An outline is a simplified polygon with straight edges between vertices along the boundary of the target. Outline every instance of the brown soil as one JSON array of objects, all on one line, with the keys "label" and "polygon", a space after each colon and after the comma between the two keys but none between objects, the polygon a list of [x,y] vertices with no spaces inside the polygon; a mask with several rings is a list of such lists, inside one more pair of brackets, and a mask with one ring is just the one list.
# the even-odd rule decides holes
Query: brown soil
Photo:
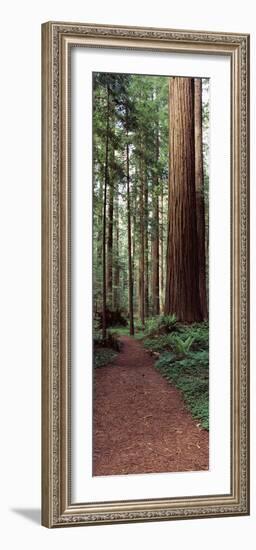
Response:
[{"label": "brown soil", "polygon": [[202,429],[186,409],[180,392],[162,377],[160,373],[154,368],[154,358],[142,347],[141,343],[130,337],[121,337],[122,350],[110,365],[96,369],[94,384],[93,449],[93,475],[103,475],[190,471],[207,470],[209,461],[208,432]]}]

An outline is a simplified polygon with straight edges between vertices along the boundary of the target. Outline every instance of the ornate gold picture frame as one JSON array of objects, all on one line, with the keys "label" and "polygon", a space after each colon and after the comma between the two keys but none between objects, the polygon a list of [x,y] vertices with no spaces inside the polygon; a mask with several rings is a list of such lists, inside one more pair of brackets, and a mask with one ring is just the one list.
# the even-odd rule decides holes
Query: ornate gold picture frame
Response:
[{"label": "ornate gold picture frame", "polygon": [[[53,22],[42,24],[42,525],[49,527],[119,523],[243,515],[249,514],[249,35],[245,34],[192,31]],[[71,381],[72,368],[71,351],[71,251],[72,247],[71,220],[71,50],[78,47],[140,52],[145,51],[199,55],[227,56],[230,60],[230,88],[231,200],[231,304],[230,327],[231,340],[230,393],[231,398],[230,479],[230,493],[220,494],[161,497],[157,498],[78,502],[72,502]]]}]

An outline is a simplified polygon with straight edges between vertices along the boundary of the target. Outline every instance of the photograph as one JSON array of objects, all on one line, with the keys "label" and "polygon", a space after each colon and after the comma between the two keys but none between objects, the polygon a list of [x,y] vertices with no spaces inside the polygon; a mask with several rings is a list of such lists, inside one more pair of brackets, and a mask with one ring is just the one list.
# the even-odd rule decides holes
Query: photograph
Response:
[{"label": "photograph", "polygon": [[209,470],[209,329],[209,232],[210,78],[93,72],[92,112],[93,142],[93,464],[93,476],[200,471]]}]

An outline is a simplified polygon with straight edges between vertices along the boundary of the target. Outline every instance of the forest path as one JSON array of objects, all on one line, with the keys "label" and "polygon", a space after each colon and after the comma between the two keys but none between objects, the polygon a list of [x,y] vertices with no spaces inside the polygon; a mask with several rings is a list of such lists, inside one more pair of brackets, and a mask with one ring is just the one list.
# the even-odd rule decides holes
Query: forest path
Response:
[{"label": "forest path", "polygon": [[121,352],[109,365],[96,369],[94,384],[94,419],[93,432],[94,436],[93,475],[107,475],[135,473],[193,471],[208,470],[208,432],[198,427],[197,423],[186,409],[180,392],[162,377],[154,367],[154,359],[143,347],[141,343],[130,337],[124,336],[120,338],[122,345]]}]

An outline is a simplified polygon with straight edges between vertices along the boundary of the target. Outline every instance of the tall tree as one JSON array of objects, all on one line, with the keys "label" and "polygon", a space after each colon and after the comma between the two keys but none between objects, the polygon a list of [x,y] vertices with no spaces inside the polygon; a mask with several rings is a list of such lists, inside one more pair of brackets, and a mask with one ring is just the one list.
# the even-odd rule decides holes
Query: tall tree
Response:
[{"label": "tall tree", "polygon": [[194,97],[195,129],[195,178],[196,200],[197,229],[198,247],[199,279],[199,288],[202,316],[206,319],[208,315],[206,284],[206,267],[205,244],[205,211],[204,188],[203,154],[202,123],[202,78],[195,78],[194,83]]},{"label": "tall tree", "polygon": [[159,315],[160,311],[159,298],[159,234],[159,178],[157,168],[158,168],[159,154],[159,125],[157,120],[156,130],[155,153],[155,163],[153,181],[154,182],[153,189],[153,211],[152,234],[152,293],[153,311],[153,315]]},{"label": "tall tree", "polygon": [[159,227],[159,231],[160,235],[159,234],[160,244],[160,308],[161,314],[164,310],[164,194],[163,183],[161,189],[160,202],[160,206],[161,222]]},{"label": "tall tree", "polygon": [[110,309],[112,309],[113,289],[113,229],[114,207],[114,184],[115,180],[114,167],[114,151],[112,147],[110,157],[111,162],[110,165],[110,173],[108,195],[108,214],[107,227],[108,225],[107,234],[107,270],[106,275],[107,297],[107,302]]},{"label": "tall tree", "polygon": [[128,246],[128,266],[129,288],[129,321],[130,335],[134,335],[134,329],[133,306],[133,284],[132,261],[132,254],[131,231],[131,211],[130,188],[130,170],[129,147],[129,115],[128,102],[126,102],[126,111],[125,115],[126,121],[126,168],[127,192],[127,224]]},{"label": "tall tree", "polygon": [[145,271],[145,239],[144,216],[144,200],[145,188],[143,164],[143,159],[141,155],[140,164],[140,190],[139,205],[140,221],[140,247],[139,270],[139,311],[140,319],[143,326],[145,322],[145,287],[144,283]]},{"label": "tall tree", "polygon": [[[208,82],[203,81],[204,95],[202,100],[195,81],[192,93],[186,96],[170,117],[170,135],[168,139],[169,129],[168,105],[172,103],[168,96],[169,78],[118,74],[97,73],[94,78],[93,133],[94,138],[93,223],[94,304],[95,320],[102,314],[103,332],[106,336],[106,308],[119,309],[129,318],[136,316],[144,322],[149,315],[158,314],[160,300],[160,311],[174,311],[174,307],[185,309],[184,304],[179,306],[173,301],[169,303],[171,269],[178,269],[182,275],[176,274],[175,283],[177,288],[176,299],[180,303],[186,299],[179,294],[186,294],[185,285],[190,291],[186,300],[191,301],[192,318],[206,317],[200,286],[202,275],[201,262],[205,232],[206,289],[208,289],[208,257],[207,246],[208,224],[208,132],[209,120],[208,97]],[[197,273],[200,298],[200,312],[195,314],[196,307],[191,297],[196,291],[187,272],[192,261],[186,247],[195,252],[198,247],[197,264],[191,271]],[[188,101],[192,101],[193,139],[186,124],[189,108]],[[182,143],[173,151],[171,130],[177,134]],[[188,142],[194,151],[194,160],[191,153],[189,162],[184,152]],[[197,247],[195,243],[191,211],[195,210]],[[201,99],[203,106],[203,122],[196,111]],[[169,165],[171,171],[171,160],[174,164],[174,183],[169,175]],[[203,159],[204,178],[202,182],[202,123],[203,127]],[[182,249],[183,261],[179,257],[178,248]],[[174,192],[171,187],[175,187],[177,178],[181,178]],[[194,201],[196,205],[194,209],[187,206]],[[170,252],[170,243],[171,238],[175,244]],[[202,225],[204,221],[203,209],[205,209],[205,231]],[[170,147],[170,164],[167,156]],[[194,173],[193,177],[188,176],[189,171]],[[166,199],[170,194],[169,207]],[[178,187],[182,196],[178,198]],[[176,130],[180,126],[180,135]],[[182,277],[186,282],[183,286]],[[189,233],[189,245],[187,239]]]},{"label": "tall tree", "polygon": [[196,208],[195,177],[195,145],[194,122],[194,78],[172,77],[169,81],[169,111],[170,115],[169,124],[170,131],[169,138],[169,184],[168,217],[167,252],[165,314],[175,313],[179,320],[185,322],[201,321],[203,317],[201,307],[199,289],[199,271],[197,249],[198,244],[197,233]]},{"label": "tall tree", "polygon": [[144,263],[145,269],[144,290],[144,314],[146,319],[149,315],[149,239],[148,234],[149,216],[148,193],[148,185],[146,181],[145,185],[144,196],[145,209],[144,207],[144,218],[145,222],[144,229],[144,248],[145,252]]},{"label": "tall tree", "polygon": [[104,181],[104,187],[103,210],[103,226],[102,249],[102,254],[103,258],[102,267],[103,271],[102,286],[103,304],[102,311],[102,331],[103,339],[106,339],[107,326],[106,311],[107,294],[106,281],[106,220],[107,198],[107,192],[109,181],[109,145],[110,107],[110,87],[107,83],[107,98],[106,121],[106,137],[105,158]]},{"label": "tall tree", "polygon": [[119,198],[117,193],[115,204],[115,221],[114,225],[115,231],[115,249],[114,266],[113,289],[113,311],[119,310],[120,305],[119,302],[119,297],[120,289],[119,291],[120,279],[120,272],[119,249]]},{"label": "tall tree", "polygon": [[[139,304],[139,268],[137,254],[138,239],[137,206],[138,198],[137,194],[137,190],[138,182],[137,183],[138,175],[138,168],[136,162],[133,170],[135,170],[132,188],[130,195],[131,224],[132,256],[132,263],[133,285],[133,301],[134,309],[138,314],[138,309],[137,304]],[[130,181],[132,179],[130,175]]]}]

